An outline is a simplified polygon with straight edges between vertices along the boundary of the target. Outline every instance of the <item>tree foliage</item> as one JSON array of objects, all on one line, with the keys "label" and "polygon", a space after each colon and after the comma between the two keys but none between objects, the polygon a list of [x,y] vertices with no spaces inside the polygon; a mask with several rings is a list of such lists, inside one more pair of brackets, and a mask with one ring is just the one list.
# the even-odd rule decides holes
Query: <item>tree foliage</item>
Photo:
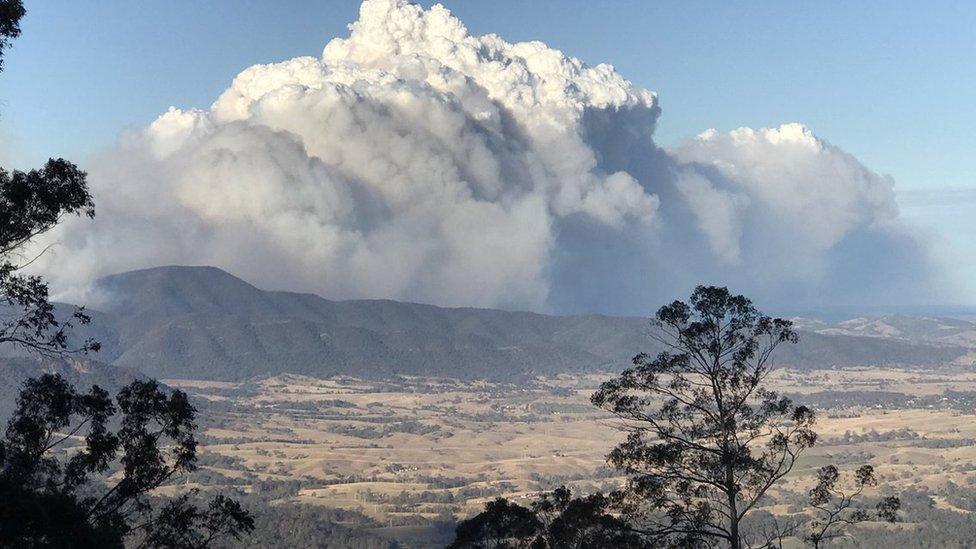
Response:
[{"label": "tree foliage", "polygon": [[75,348],[69,347],[68,334],[74,323],[87,324],[91,320],[82,307],[78,308],[66,319],[58,317],[55,305],[50,302],[48,286],[40,276],[22,274],[22,269],[33,261],[33,257],[24,257],[22,248],[36,237],[50,230],[67,214],[94,216],[94,206],[87,187],[86,174],[71,163],[62,159],[50,159],[43,169],[26,172],[14,171],[10,173],[0,168],[0,303],[5,313],[0,319],[0,343],[13,343],[36,352],[50,355],[72,352],[98,351],[99,345],[93,340],[85,341]]},{"label": "tree foliage", "polygon": [[[178,475],[194,470],[196,459],[195,410],[182,391],[166,391],[155,381],[136,381],[123,388],[114,400],[98,386],[83,394],[58,375],[47,374],[25,382],[0,444],[0,546],[122,547],[127,537],[146,547],[205,547],[219,536],[239,537],[253,530],[253,519],[237,503],[222,496],[215,497],[205,509],[196,508],[185,493],[155,510],[151,492]],[[37,353],[52,355],[99,350],[97,342],[89,340],[72,349],[67,335],[73,323],[88,324],[90,317],[78,308],[66,319],[58,317],[56,306],[50,302],[48,287],[41,277],[20,272],[36,258],[26,256],[25,247],[69,215],[94,216],[94,206],[84,171],[64,159],[50,159],[42,169],[0,173],[0,343],[15,344]],[[20,35],[20,21],[26,12],[20,0],[0,0],[0,61],[11,40]]]},{"label": "tree foliage", "polygon": [[656,337],[667,349],[654,357],[641,353],[633,359],[634,366],[601,386],[592,398],[594,404],[625,420],[628,438],[610,453],[608,461],[628,474],[628,483],[623,493],[625,505],[637,528],[658,543],[683,546],[712,546],[720,542],[734,548],[772,543],[771,536],[742,531],[743,518],[758,508],[769,490],[793,469],[800,454],[816,442],[813,411],[767,389],[764,383],[772,368],[772,353],[780,345],[798,341],[790,321],[761,315],[746,297],[731,294],[726,288],[699,286],[688,303],[677,301],[660,309],[655,317]]},{"label": "tree foliage", "polygon": [[234,502],[218,495],[204,511],[192,506],[188,494],[174,499],[154,510],[151,492],[173,478],[194,469],[196,459],[195,410],[182,391],[164,391],[157,382],[136,380],[121,390],[114,400],[97,386],[82,394],[57,374],[26,380],[0,446],[0,546],[25,545],[48,545],[70,547],[121,547],[128,537],[147,547],[205,547],[214,539],[225,534],[237,537],[253,529],[253,519]]},{"label": "tree foliage", "polygon": [[629,548],[651,547],[623,521],[612,513],[613,503],[611,499],[601,494],[573,498],[570,489],[561,487],[533,502],[529,509],[502,498],[487,503],[483,512],[458,524],[455,542],[448,547],[455,549],[578,549],[602,547]]},{"label": "tree foliage", "polygon": [[576,548],[581,549],[595,547],[641,548],[647,546],[644,540],[637,534],[632,531],[629,525],[613,512],[615,504],[612,498],[600,493],[574,498],[568,488],[562,487],[532,503],[531,508],[542,521],[542,536],[548,548]]},{"label": "tree foliage", "polygon": [[3,53],[10,45],[13,39],[17,38],[20,34],[20,21],[26,13],[22,0],[0,0],[0,70],[3,70]]},{"label": "tree foliage", "polygon": [[[86,174],[72,163],[63,159],[50,159],[43,168],[25,172],[0,169],[0,311],[0,343],[11,343],[45,354],[58,354],[66,352],[84,352],[98,350],[98,344],[90,339],[70,349],[67,335],[73,323],[86,324],[91,320],[81,307],[65,318],[58,319],[55,306],[50,302],[48,287],[40,276],[23,274],[21,270],[37,258],[25,256],[24,247],[34,239],[50,230],[66,215],[94,216],[94,204],[87,185]],[[0,70],[4,51],[20,33],[20,21],[25,13],[21,0],[0,0]]]},{"label": "tree foliage", "polygon": [[849,536],[848,527],[870,520],[896,522],[901,504],[899,497],[888,496],[881,499],[871,511],[863,507],[858,501],[864,490],[877,484],[874,469],[871,465],[864,465],[855,471],[853,481],[846,487],[837,468],[832,465],[827,465],[818,470],[817,485],[809,491],[809,504],[814,517],[806,523],[803,539],[812,546],[818,549],[836,539]]},{"label": "tree foliage", "polygon": [[94,205],[86,184],[86,174],[73,164],[63,159],[50,159],[42,169],[25,172],[15,171],[11,173],[0,171],[0,233],[4,237],[0,241],[0,254],[10,254],[37,236],[53,228],[67,214],[81,214],[94,217]]},{"label": "tree foliage", "polygon": [[542,526],[541,522],[533,511],[503,498],[499,498],[487,503],[483,512],[458,524],[455,541],[448,549],[527,549],[541,546],[536,544]]},{"label": "tree foliage", "polygon": [[155,519],[151,518],[138,547],[206,548],[219,538],[231,537],[238,541],[254,528],[254,520],[250,513],[242,507],[240,503],[220,494],[211,499],[204,509],[192,504],[191,499],[197,495],[197,491],[191,491],[169,501],[163,505]]}]

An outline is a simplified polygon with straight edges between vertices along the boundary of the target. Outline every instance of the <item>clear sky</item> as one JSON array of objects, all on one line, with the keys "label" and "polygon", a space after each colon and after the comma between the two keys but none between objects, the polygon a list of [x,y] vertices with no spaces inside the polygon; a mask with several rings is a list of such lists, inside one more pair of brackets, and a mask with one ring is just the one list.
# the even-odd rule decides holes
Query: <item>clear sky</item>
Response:
[{"label": "clear sky", "polygon": [[[611,62],[626,78],[659,93],[663,114],[655,140],[666,147],[712,126],[723,131],[742,125],[761,127],[797,120],[810,126],[819,136],[845,148],[873,170],[895,176],[903,215],[941,235],[962,258],[963,271],[976,275],[975,247],[968,240],[976,224],[976,110],[972,101],[976,75],[976,4],[967,2],[687,2],[540,0],[532,1],[444,1],[476,34],[495,32],[510,41],[537,39],[590,63]],[[252,64],[321,53],[323,45],[356,18],[357,1],[103,1],[28,0],[22,36],[7,54],[6,71],[0,77],[0,160],[15,167],[30,167],[55,154],[85,163],[86,156],[110,144],[123,128],[145,125],[171,105],[206,108],[240,70]]]}]

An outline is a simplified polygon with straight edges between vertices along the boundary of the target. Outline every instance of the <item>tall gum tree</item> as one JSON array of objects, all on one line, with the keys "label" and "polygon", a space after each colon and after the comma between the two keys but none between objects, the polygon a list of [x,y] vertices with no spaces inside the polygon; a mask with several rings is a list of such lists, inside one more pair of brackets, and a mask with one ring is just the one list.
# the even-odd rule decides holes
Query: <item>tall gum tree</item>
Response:
[{"label": "tall gum tree", "polygon": [[790,321],[760,314],[746,297],[731,294],[727,288],[698,286],[687,303],[676,301],[659,309],[654,319],[654,338],[666,348],[659,355],[638,354],[633,360],[633,366],[616,378],[602,384],[591,402],[622,419],[629,436],[608,455],[610,463],[626,472],[628,480],[619,497],[635,529],[664,545],[688,547],[726,545],[734,549],[771,546],[783,535],[778,529],[751,532],[743,526],[747,516],[757,511],[767,493],[792,470],[802,452],[816,443],[814,412],[764,387],[772,366],[772,356],[777,347],[798,341]]}]

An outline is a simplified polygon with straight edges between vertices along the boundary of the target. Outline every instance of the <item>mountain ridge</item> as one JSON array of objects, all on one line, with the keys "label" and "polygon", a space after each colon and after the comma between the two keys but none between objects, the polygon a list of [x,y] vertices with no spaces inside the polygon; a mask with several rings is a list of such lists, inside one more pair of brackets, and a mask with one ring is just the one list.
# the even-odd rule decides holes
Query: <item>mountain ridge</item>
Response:
[{"label": "mountain ridge", "polygon": [[[164,266],[111,275],[96,281],[97,294],[107,298],[91,307],[93,324],[78,331],[77,337],[95,337],[104,343],[97,359],[120,367],[135,368],[153,377],[210,379],[234,381],[260,375],[288,373],[327,377],[335,374],[378,379],[402,374],[495,379],[622,368],[636,353],[661,351],[651,339],[648,319],[594,314],[558,316],[532,312],[464,307],[447,307],[382,299],[332,301],[316,294],[262,290],[216,267]],[[889,339],[853,334],[827,334],[812,330],[802,332],[800,345],[784,347],[777,360],[780,365],[802,368],[887,364],[939,365],[957,360],[968,352],[967,346]]]}]

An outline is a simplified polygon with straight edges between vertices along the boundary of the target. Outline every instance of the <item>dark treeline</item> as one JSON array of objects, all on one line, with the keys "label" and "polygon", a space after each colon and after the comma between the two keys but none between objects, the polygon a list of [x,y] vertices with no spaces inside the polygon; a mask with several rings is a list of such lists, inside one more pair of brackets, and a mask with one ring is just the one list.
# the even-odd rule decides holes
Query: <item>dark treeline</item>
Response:
[{"label": "dark treeline", "polygon": [[[25,381],[0,442],[0,547],[205,547],[222,538],[240,539],[254,528],[254,519],[237,501],[219,494],[205,500],[191,490],[163,501],[152,495],[156,489],[196,469],[196,411],[183,392],[169,390],[152,380],[134,380],[113,395],[96,385],[86,392],[80,391],[58,373],[49,373]],[[0,344],[19,347],[43,356],[55,357],[99,351],[99,343],[90,339],[73,345],[67,336],[73,326],[91,322],[82,307],[64,317],[49,300],[48,286],[41,277],[23,273],[35,258],[26,253],[29,244],[68,215],[94,217],[95,211],[85,172],[65,159],[51,159],[41,168],[25,172],[0,169],[0,334]],[[20,32],[20,22],[26,12],[21,0],[0,0],[0,58]]]}]

